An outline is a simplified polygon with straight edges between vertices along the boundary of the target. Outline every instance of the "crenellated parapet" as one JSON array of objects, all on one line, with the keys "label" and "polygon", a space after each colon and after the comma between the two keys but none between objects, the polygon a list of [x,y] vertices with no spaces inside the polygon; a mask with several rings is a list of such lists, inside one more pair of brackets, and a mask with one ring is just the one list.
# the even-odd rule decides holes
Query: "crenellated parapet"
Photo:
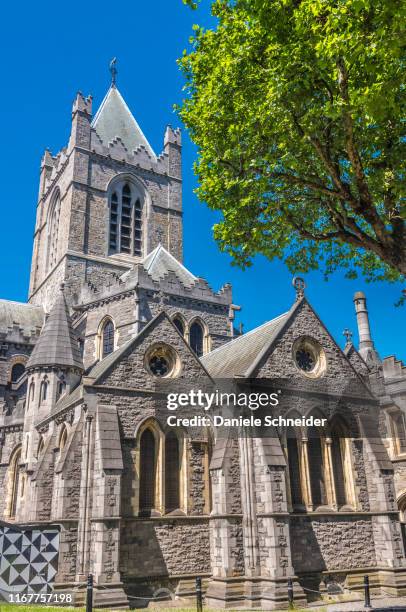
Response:
[{"label": "crenellated parapet", "polygon": [[392,355],[386,358],[384,358],[382,363],[383,373],[385,380],[397,379],[406,381],[406,366],[403,362]]},{"label": "crenellated parapet", "polygon": [[39,195],[39,202],[44,201],[52,190],[56,183],[68,164],[69,158],[66,146],[54,156],[52,154],[48,149],[45,152],[41,162],[41,167],[40,171],[41,173]]},{"label": "crenellated parapet", "polygon": [[220,309],[228,312],[232,299],[232,287],[228,282],[217,291],[212,289],[206,279],[196,278],[192,285],[186,284],[180,280],[174,271],[168,271],[158,280],[153,278],[145,269],[142,263],[139,263],[121,277],[113,275],[108,284],[95,285],[89,281],[83,283],[80,299],[75,307],[75,312],[80,312],[89,308],[94,308],[115,300],[121,299],[128,295],[142,292],[151,299],[162,303],[172,298],[179,302],[192,301],[201,305],[208,304],[218,305]]},{"label": "crenellated parapet", "polygon": [[172,146],[177,148],[180,154],[180,130],[172,130],[173,134],[178,132],[179,136],[167,141],[165,133],[165,147],[161,154],[157,156],[153,155],[149,148],[145,144],[140,144],[133,150],[128,148],[120,137],[116,137],[112,140],[108,142],[103,141],[97,133],[95,129],[91,129],[91,152],[113,160],[121,162],[161,175],[180,180],[179,170],[170,164],[172,154],[171,150]]},{"label": "crenellated parapet", "polygon": [[77,112],[81,112],[90,116],[92,115],[92,101],[93,99],[91,95],[85,96],[79,91],[76,96],[72,105],[72,116]]}]

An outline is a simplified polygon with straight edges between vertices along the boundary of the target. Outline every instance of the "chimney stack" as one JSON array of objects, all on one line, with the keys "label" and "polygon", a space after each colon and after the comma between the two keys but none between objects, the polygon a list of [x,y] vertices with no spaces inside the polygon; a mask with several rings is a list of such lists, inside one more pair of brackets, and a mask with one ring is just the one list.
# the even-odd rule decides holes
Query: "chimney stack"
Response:
[{"label": "chimney stack", "polygon": [[365,294],[360,291],[355,293],[354,298],[355,309],[357,317],[357,322],[359,337],[359,346],[358,351],[363,358],[368,363],[373,363],[380,362],[379,356],[375,349],[371,334],[369,319]]}]

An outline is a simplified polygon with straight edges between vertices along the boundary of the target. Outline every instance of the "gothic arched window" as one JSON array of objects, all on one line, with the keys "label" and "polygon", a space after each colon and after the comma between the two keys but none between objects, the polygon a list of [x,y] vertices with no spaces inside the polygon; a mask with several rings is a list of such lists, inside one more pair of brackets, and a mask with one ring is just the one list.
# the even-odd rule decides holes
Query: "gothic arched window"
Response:
[{"label": "gothic arched window", "polygon": [[50,270],[55,266],[57,262],[58,246],[58,241],[59,223],[61,204],[59,191],[55,197],[51,209],[49,221],[48,242],[48,270]]},{"label": "gothic arched window", "polygon": [[104,323],[102,330],[101,339],[101,357],[103,358],[114,351],[114,339],[115,333],[113,320],[109,319]]},{"label": "gothic arched window", "polygon": [[57,385],[57,398],[56,396],[57,402],[61,396],[65,393],[66,387],[66,382],[63,376],[58,380]]},{"label": "gothic arched window", "polygon": [[13,365],[11,372],[11,381],[12,383],[16,383],[21,377],[25,372],[25,368],[24,364],[20,363],[17,363]]},{"label": "gothic arched window", "polygon": [[175,316],[173,320],[173,322],[175,326],[178,330],[183,337],[185,333],[185,326],[183,321],[180,316]]},{"label": "gothic arched window", "polygon": [[149,429],[145,429],[140,438],[140,479],[139,502],[139,506],[140,514],[148,515],[155,506],[156,471],[156,461],[155,457],[156,451],[156,445],[154,433]]},{"label": "gothic arched window", "polygon": [[313,508],[327,503],[325,480],[325,476],[322,441],[318,429],[314,426],[310,431],[307,447],[310,479],[310,486]]},{"label": "gothic arched window", "polygon": [[405,419],[403,414],[401,411],[397,411],[397,412],[391,415],[392,423],[392,427],[394,436],[395,448],[396,454],[401,454],[406,453],[406,434]]},{"label": "gothic arched window", "polygon": [[303,499],[301,483],[299,451],[299,445],[295,430],[293,428],[289,427],[287,431],[286,438],[288,460],[289,476],[291,499],[292,507],[303,505]]},{"label": "gothic arched window", "polygon": [[32,401],[33,401],[35,393],[35,384],[33,380],[32,380],[30,384],[29,389],[27,396],[27,408]]},{"label": "gothic arched window", "polygon": [[10,518],[14,518],[16,514],[18,499],[20,493],[21,485],[21,470],[20,466],[21,456],[21,447],[19,447],[14,453],[10,466],[11,468],[11,488],[10,509],[9,514]]},{"label": "gothic arched window", "polygon": [[199,356],[203,355],[204,349],[204,332],[203,327],[201,323],[197,321],[192,323],[190,328],[189,337],[190,341],[190,345],[193,351]]},{"label": "gothic arched window", "polygon": [[84,354],[84,339],[80,337],[78,339],[78,345],[80,353],[80,354],[83,358]]},{"label": "gothic arched window", "polygon": [[37,458],[39,458],[42,454],[44,450],[45,445],[43,436],[41,436],[38,445],[37,454]]},{"label": "gothic arched window", "polygon": [[43,380],[41,383],[40,388],[40,403],[42,403],[47,400],[48,384],[47,380]]},{"label": "gothic arched window", "polygon": [[63,425],[60,434],[59,439],[59,443],[58,445],[59,451],[62,451],[66,444],[68,436],[68,432],[66,427],[67,426]]},{"label": "gothic arched window", "polygon": [[332,431],[332,443],[331,445],[334,482],[335,486],[336,502],[338,507],[348,504],[347,494],[346,479],[344,463],[344,452],[343,445],[345,441],[342,436],[340,431]]},{"label": "gothic arched window", "polygon": [[110,197],[110,217],[109,240],[109,251],[111,254],[118,253],[123,253],[138,256],[142,255],[142,205],[140,196],[132,185],[128,181],[117,185],[112,193]]},{"label": "gothic arched window", "polygon": [[165,441],[165,507],[167,513],[177,509],[180,507],[180,455],[179,442],[178,438],[174,432],[170,431],[166,436]]}]

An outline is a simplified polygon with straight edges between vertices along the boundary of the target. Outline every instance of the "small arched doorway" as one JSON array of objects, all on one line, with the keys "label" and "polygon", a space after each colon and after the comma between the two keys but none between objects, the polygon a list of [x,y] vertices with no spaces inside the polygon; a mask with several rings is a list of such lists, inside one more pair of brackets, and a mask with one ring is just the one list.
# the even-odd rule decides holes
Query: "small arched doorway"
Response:
[{"label": "small arched doorway", "polygon": [[397,502],[399,511],[399,517],[403,544],[405,556],[406,554],[406,491],[400,495]]}]

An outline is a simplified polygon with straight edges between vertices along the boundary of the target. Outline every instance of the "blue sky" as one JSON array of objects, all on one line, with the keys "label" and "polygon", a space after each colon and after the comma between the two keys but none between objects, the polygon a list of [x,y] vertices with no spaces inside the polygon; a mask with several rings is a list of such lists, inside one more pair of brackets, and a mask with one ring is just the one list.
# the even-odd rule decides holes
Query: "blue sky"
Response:
[{"label": "blue sky", "polygon": [[[118,86],[155,151],[161,152],[165,124],[181,125],[172,108],[181,99],[183,80],[175,62],[189,42],[193,23],[210,24],[207,0],[198,12],[191,11],[179,0],[131,1],[108,3],[103,0],[96,3],[71,4],[51,2],[25,3],[23,9],[19,3],[6,3],[3,9],[3,28],[1,40],[3,94],[0,99],[2,123],[2,175],[0,265],[0,297],[25,302],[27,295],[40,161],[45,146],[55,154],[66,143],[69,135],[71,103],[77,90],[93,95],[95,111],[109,87],[108,62],[115,55],[118,59]],[[228,281],[234,285],[234,303],[244,306],[239,318],[247,331],[288,309],[294,299],[291,275],[282,263],[257,258],[250,269],[243,271],[231,266],[229,257],[220,253],[212,237],[213,214],[192,193],[196,183],[192,168],[196,151],[184,131],[184,154],[183,158],[185,230],[185,263],[196,275],[204,276],[215,289]],[[354,291],[363,290],[367,294],[374,339],[381,356],[394,354],[406,361],[405,308],[393,307],[400,294],[400,286],[383,283],[367,285],[363,280],[349,281],[337,272],[326,284],[321,273],[313,273],[306,276],[308,298],[337,341],[343,346],[342,330],[346,327],[352,329],[357,343],[356,325],[352,299]]]}]

